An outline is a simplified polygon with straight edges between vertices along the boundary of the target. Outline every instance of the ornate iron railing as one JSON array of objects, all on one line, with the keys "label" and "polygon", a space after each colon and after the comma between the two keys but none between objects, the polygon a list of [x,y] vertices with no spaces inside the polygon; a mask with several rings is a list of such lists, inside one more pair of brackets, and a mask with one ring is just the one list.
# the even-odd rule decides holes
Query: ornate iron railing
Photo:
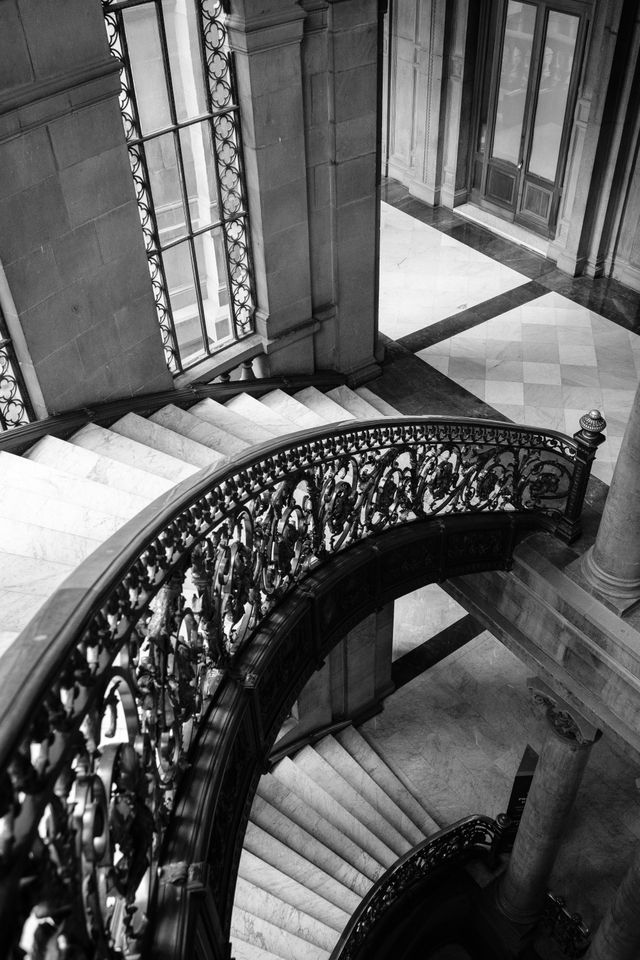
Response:
[{"label": "ornate iron railing", "polygon": [[332,953],[330,960],[355,960],[366,941],[389,908],[400,901],[416,883],[429,880],[445,868],[450,868],[482,855],[492,855],[499,840],[501,831],[497,822],[489,817],[474,815],[459,821],[437,833],[412,849],[395,863],[374,885],[351,918]]},{"label": "ornate iron railing", "polygon": [[13,346],[7,330],[3,314],[0,307],[0,431],[7,431],[29,423],[33,418],[33,413],[28,395]]},{"label": "ornate iron railing", "polygon": [[157,862],[189,750],[226,671],[259,628],[305,577],[331,558],[373,536],[433,517],[496,513],[532,517],[538,524],[567,536],[576,530],[590,463],[600,438],[592,417],[574,438],[496,422],[423,418],[400,418],[319,429],[259,448],[231,466],[202,472],[147,508],[91,556],[43,608],[4,658],[0,695],[0,925],[6,942],[34,957],[64,943],[79,956],[138,957],[153,909]]}]

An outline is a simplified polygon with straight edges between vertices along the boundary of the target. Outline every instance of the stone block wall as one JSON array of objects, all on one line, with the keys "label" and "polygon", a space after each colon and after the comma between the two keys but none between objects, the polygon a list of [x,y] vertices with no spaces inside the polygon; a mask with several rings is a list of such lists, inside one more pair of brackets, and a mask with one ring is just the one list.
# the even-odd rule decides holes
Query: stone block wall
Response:
[{"label": "stone block wall", "polygon": [[4,0],[0,8],[0,255],[12,303],[2,303],[10,328],[20,325],[23,337],[13,336],[40,417],[93,402],[171,387],[172,381],[165,365],[118,103],[119,80],[116,62],[110,57],[100,5],[82,0],[58,0],[54,15],[45,0]]}]

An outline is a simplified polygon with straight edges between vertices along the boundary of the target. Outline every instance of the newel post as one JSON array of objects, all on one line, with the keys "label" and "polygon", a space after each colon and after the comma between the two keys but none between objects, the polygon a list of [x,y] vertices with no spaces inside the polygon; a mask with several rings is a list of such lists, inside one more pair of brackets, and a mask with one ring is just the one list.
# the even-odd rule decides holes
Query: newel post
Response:
[{"label": "newel post", "polygon": [[573,435],[577,445],[575,464],[567,499],[564,516],[559,520],[556,530],[559,537],[570,543],[578,537],[581,531],[581,514],[592,465],[597,449],[606,439],[602,431],[606,428],[606,422],[600,411],[594,409],[580,418],[580,430]]}]

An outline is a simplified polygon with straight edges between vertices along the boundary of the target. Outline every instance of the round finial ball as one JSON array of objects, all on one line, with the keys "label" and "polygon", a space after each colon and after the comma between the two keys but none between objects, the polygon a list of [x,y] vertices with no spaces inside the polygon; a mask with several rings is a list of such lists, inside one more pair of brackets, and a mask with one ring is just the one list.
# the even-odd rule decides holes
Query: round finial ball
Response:
[{"label": "round finial ball", "polygon": [[585,433],[592,434],[597,434],[602,432],[606,426],[606,422],[600,411],[596,409],[591,410],[581,418],[579,422],[582,429]]}]

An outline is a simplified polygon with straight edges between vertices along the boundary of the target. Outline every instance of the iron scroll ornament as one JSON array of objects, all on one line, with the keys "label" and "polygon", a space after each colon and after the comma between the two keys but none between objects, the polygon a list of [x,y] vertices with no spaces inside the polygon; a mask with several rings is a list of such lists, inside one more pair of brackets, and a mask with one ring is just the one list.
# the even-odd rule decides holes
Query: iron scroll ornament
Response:
[{"label": "iron scroll ornament", "polygon": [[[440,515],[498,512],[530,513],[560,527],[572,498],[581,463],[592,454],[583,440],[496,422],[426,418],[399,418],[315,429],[255,451],[233,465],[203,472],[145,510],[119,534],[117,559],[108,542],[91,557],[92,572],[102,550],[106,575],[79,600],[63,622],[53,650],[40,670],[25,669],[0,727],[0,925],[11,934],[13,956],[34,956],[134,958],[140,955],[151,915],[161,846],[189,750],[221,680],[267,618],[309,573],[351,546],[386,531]],[[55,594],[37,622],[58,616]]]}]

